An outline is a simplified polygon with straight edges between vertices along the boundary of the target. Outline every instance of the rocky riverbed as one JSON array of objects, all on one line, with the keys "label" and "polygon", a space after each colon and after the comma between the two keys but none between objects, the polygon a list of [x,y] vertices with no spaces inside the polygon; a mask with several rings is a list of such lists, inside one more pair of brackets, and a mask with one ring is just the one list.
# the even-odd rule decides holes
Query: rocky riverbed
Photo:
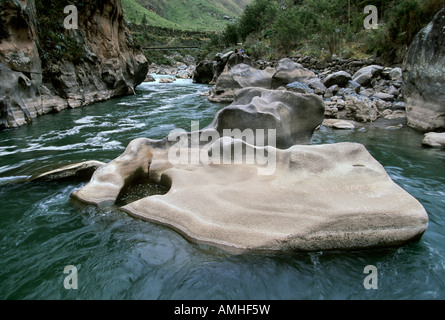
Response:
[{"label": "rocky riverbed", "polygon": [[[383,119],[391,121],[390,130],[408,126],[426,133],[445,131],[445,99],[444,95],[445,57],[443,30],[445,26],[445,9],[438,12],[431,23],[418,34],[410,48],[403,64],[392,66],[380,65],[377,60],[371,58],[358,60],[334,58],[328,61],[298,55],[275,61],[253,61],[244,54],[229,52],[217,54],[213,60],[206,60],[199,62],[194,73],[194,82],[212,84],[208,99],[214,102],[230,103],[234,100],[237,92],[243,88],[252,87],[318,95],[324,101],[326,119],[344,120],[341,123],[337,121],[327,121],[331,127],[342,129],[351,129],[355,127],[354,122],[362,123],[373,122]],[[441,148],[442,144],[437,142],[437,134],[432,141],[433,135],[426,136],[423,144],[427,146]]]},{"label": "rocky riverbed", "polygon": [[[203,63],[199,64],[195,72],[195,82],[211,79],[214,85],[210,92],[209,100],[216,102],[232,102],[238,89],[249,87],[259,87],[268,89],[285,90],[299,93],[316,94],[322,98],[326,106],[325,115],[327,119],[337,119],[350,120],[358,122],[373,122],[380,118],[391,119],[400,119],[406,123],[406,110],[402,90],[402,69],[398,67],[386,67],[375,64],[373,59],[359,60],[348,60],[337,59],[329,63],[314,62],[312,58],[304,57],[284,58],[275,64],[259,61],[245,63],[247,57],[242,57],[243,63],[230,65],[229,61],[237,54],[228,52],[227,61],[220,75],[216,70],[221,69],[216,59],[213,63],[213,68],[205,68]],[[309,62],[312,67],[325,67],[322,69],[308,68],[303,65],[304,62]],[[204,70],[215,72],[207,75],[203,74]],[[343,71],[333,71],[343,67]]]}]

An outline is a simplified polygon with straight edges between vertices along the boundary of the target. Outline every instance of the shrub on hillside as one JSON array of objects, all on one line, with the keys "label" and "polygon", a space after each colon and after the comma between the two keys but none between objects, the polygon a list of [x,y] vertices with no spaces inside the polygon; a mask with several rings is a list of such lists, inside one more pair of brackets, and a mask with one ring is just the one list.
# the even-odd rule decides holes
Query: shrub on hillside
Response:
[{"label": "shrub on hillside", "polygon": [[441,8],[445,6],[445,0],[400,0],[387,10],[383,17],[384,25],[378,30],[369,35],[366,43],[368,52],[372,52],[390,62],[401,62],[409,46],[413,41],[417,33],[427,24],[431,21],[434,16]]}]

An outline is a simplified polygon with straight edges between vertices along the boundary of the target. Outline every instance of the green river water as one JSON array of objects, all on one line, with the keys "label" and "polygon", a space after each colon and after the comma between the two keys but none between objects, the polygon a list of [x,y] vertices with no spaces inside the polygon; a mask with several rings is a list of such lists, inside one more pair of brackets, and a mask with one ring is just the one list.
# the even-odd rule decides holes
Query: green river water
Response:
[{"label": "green river water", "polygon": [[[323,128],[315,133],[312,144],[334,143],[347,141],[363,143],[377,160],[383,164],[393,180],[421,202],[429,214],[429,228],[420,241],[398,248],[344,252],[325,252],[259,255],[250,254],[236,255],[211,246],[192,243],[169,228],[130,217],[115,206],[100,208],[82,204],[70,198],[72,192],[85,184],[80,182],[46,183],[14,183],[46,168],[89,160],[109,161],[120,155],[131,140],[139,137],[162,138],[175,128],[189,130],[191,121],[199,121],[202,127],[210,123],[215,113],[225,105],[211,103],[198,94],[208,90],[208,86],[194,84],[189,80],[180,80],[172,84],[145,83],[138,87],[137,94],[74,110],[67,110],[35,119],[32,124],[19,129],[0,132],[0,299],[235,299],[445,299],[445,151],[421,148],[422,134],[408,128],[392,130],[377,127],[351,131],[335,131]],[[123,203],[148,195],[166,192],[157,186],[138,186],[119,200]],[[78,290],[67,290],[64,286],[64,267],[74,265],[78,270]],[[366,276],[363,271],[367,265],[375,265],[378,271],[378,289],[366,290],[363,284]]]}]

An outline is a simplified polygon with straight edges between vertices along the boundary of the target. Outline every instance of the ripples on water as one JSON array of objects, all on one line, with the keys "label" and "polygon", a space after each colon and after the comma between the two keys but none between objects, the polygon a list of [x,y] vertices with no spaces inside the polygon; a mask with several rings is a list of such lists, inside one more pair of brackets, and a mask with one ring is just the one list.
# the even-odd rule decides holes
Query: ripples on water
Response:
[{"label": "ripples on water", "polygon": [[[324,128],[313,136],[314,144],[349,141],[363,143],[385,167],[393,180],[418,199],[426,208],[430,217],[430,227],[420,242],[399,248],[350,252],[324,252],[275,255],[233,255],[213,247],[191,243],[175,232],[165,227],[129,217],[114,206],[102,209],[84,205],[70,199],[70,194],[83,184],[61,183],[11,184],[29,176],[42,168],[89,160],[109,161],[120,155],[131,140],[140,137],[163,138],[174,128],[190,129],[190,121],[200,121],[203,128],[223,105],[212,104],[198,94],[210,89],[206,86],[193,84],[186,79],[172,84],[145,83],[138,88],[136,96],[126,97],[75,110],[68,110],[36,119],[32,125],[20,129],[0,132],[0,179],[1,221],[0,299],[7,299],[441,299],[445,298],[444,226],[445,192],[444,151],[420,148],[421,135],[409,129],[396,130],[368,129],[353,131],[334,131]],[[166,192],[157,186],[138,185],[120,198],[122,204],[139,197]],[[379,290],[366,291],[363,286],[363,269],[368,265],[375,265],[379,272]],[[79,271],[79,290],[70,291],[63,289],[64,269],[68,265],[75,265]]]}]

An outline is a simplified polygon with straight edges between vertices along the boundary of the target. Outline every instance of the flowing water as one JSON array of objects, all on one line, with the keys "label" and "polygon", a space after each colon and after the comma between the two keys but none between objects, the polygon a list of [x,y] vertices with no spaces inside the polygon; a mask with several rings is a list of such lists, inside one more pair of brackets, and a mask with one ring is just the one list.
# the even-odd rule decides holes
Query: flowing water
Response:
[{"label": "flowing water", "polygon": [[[445,151],[421,148],[422,135],[410,129],[392,130],[373,128],[351,131],[335,131],[323,128],[314,135],[313,144],[332,143],[347,141],[363,143],[378,161],[383,164],[394,181],[419,200],[430,214],[429,228],[420,241],[398,248],[345,252],[325,252],[257,255],[251,254],[235,255],[211,246],[192,243],[169,228],[130,217],[115,206],[100,208],[82,204],[70,198],[70,194],[84,184],[79,182],[41,183],[17,182],[41,170],[92,159],[107,162],[119,156],[131,140],[140,137],[160,139],[176,128],[190,129],[190,123],[197,120],[204,126],[210,123],[214,115],[223,105],[210,103],[198,94],[208,90],[208,86],[194,84],[189,80],[180,80],[173,84],[143,83],[137,90],[137,95],[113,100],[87,107],[44,116],[34,120],[33,124],[19,129],[0,132],[0,299],[256,299],[445,299]],[[74,265],[78,270],[78,290],[67,290],[64,286],[64,267]],[[138,186],[121,201],[166,192],[155,186]],[[365,290],[365,269],[369,264],[377,267],[378,289]]]}]

